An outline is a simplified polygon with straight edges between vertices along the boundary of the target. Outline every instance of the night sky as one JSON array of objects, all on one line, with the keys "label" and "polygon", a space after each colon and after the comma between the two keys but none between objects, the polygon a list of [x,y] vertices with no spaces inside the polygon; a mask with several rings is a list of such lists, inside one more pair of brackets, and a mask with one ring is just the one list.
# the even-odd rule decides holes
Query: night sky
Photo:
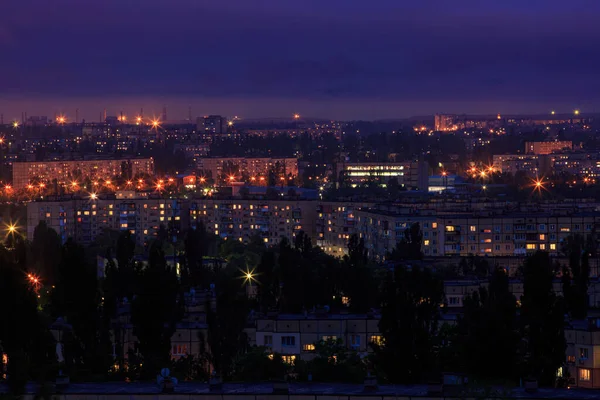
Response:
[{"label": "night sky", "polygon": [[20,118],[22,110],[33,116],[63,112],[72,118],[78,106],[82,117],[95,121],[104,107],[114,116],[121,110],[131,115],[144,106],[145,113],[159,115],[163,104],[168,107],[169,119],[186,118],[191,104],[194,116],[212,113],[250,117],[289,116],[296,111],[305,116],[347,119],[396,118],[440,112],[493,113],[569,111],[579,107],[583,112],[600,112],[600,0],[285,0],[2,0],[0,4],[0,110],[6,120]]}]

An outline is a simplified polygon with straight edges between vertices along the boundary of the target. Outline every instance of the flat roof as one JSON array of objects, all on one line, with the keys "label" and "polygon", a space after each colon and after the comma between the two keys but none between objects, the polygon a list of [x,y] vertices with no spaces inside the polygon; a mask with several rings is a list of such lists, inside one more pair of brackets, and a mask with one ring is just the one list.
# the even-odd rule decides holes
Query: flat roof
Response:
[{"label": "flat roof", "polygon": [[[353,396],[388,396],[442,398],[444,395],[427,395],[427,385],[380,385],[375,391],[365,392],[363,384],[315,383],[290,383],[289,388],[289,395],[316,395],[335,396],[340,395]],[[161,393],[157,384],[150,382],[139,383],[107,382],[103,383],[78,383],[70,384],[62,393],[72,395],[78,394],[85,395],[95,394],[114,395],[157,394]],[[273,394],[273,383],[229,383],[223,384],[221,390],[216,392],[210,392],[209,385],[205,383],[196,383],[182,382],[175,387],[175,394],[199,394],[240,395],[244,394],[253,395],[266,395]],[[600,399],[600,391],[583,389],[565,389],[541,388],[533,393],[528,393],[522,388],[516,388],[509,391],[511,398],[546,399]],[[37,385],[29,384],[25,390],[29,393],[36,393]],[[0,393],[6,393],[8,389],[6,384],[0,384]],[[500,397],[506,391],[498,386],[497,390]]]}]

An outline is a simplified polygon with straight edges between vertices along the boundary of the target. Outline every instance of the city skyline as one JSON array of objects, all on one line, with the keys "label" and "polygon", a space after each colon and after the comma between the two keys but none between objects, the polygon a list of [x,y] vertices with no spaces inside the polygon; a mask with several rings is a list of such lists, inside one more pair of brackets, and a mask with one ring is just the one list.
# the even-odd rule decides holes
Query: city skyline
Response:
[{"label": "city skyline", "polygon": [[95,120],[104,108],[134,112],[141,107],[158,115],[166,104],[174,120],[187,118],[190,104],[196,116],[212,113],[250,117],[282,117],[298,112],[305,116],[338,119],[365,119],[398,118],[427,114],[468,112],[474,114],[527,112],[542,113],[552,110],[595,112],[600,110],[599,79],[593,74],[599,59],[589,51],[600,34],[594,23],[600,13],[600,5],[582,0],[571,2],[568,9],[559,1],[533,1],[525,5],[515,1],[493,4],[470,1],[455,7],[433,0],[411,4],[380,0],[366,7],[357,1],[304,2],[300,5],[269,0],[251,6],[239,1],[228,4],[154,1],[122,5],[114,0],[94,4],[63,0],[50,5],[38,0],[7,4],[0,20],[0,50],[10,55],[0,68],[1,80],[0,110],[6,119],[20,118],[22,111],[32,115],[73,114],[78,107],[82,119]]}]

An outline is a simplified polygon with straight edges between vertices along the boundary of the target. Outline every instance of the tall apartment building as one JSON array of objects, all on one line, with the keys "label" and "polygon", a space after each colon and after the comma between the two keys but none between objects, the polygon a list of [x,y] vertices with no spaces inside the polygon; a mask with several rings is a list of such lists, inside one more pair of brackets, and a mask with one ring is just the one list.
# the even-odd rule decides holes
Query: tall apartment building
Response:
[{"label": "tall apartment building", "polygon": [[355,214],[360,208],[371,207],[374,203],[336,202],[329,202],[325,203],[320,203],[317,207],[316,233],[317,243],[325,252],[332,255],[341,256],[347,254],[347,247],[348,241],[351,235],[356,232],[356,225],[357,219]]},{"label": "tall apartment building", "polygon": [[179,200],[155,199],[119,198],[115,199],[101,199],[93,200],[73,199],[57,201],[39,201],[27,203],[27,236],[31,241],[36,227],[42,220],[59,234],[63,242],[71,237],[83,245],[93,243],[105,230],[124,231],[130,231],[138,245],[144,245],[157,236],[161,224],[173,232],[179,232],[189,225],[181,220],[188,217],[184,210],[184,205]]},{"label": "tall apartment building", "polygon": [[138,198],[119,195],[112,199],[70,199],[55,201],[38,201],[27,204],[27,237],[32,240],[35,227],[42,221],[57,231],[64,243],[70,237],[83,244],[91,244],[105,230],[130,231],[138,245],[144,246],[157,236],[162,224],[169,233],[176,234],[201,221],[209,231],[223,238],[248,242],[253,235],[260,235],[267,245],[277,244],[282,236],[291,241],[301,229],[314,240],[317,203],[313,201],[290,201],[232,200],[185,200]]},{"label": "tall apartment building", "polygon": [[235,199],[237,200],[194,200],[189,203],[189,220],[192,225],[201,220],[208,230],[220,237],[247,243],[254,235],[259,235],[267,245],[278,244],[282,236],[292,242],[298,232],[303,231],[312,238],[315,238],[315,226],[317,203],[313,201],[287,201],[247,200]]},{"label": "tall apartment building", "polygon": [[87,178],[91,179],[98,178],[111,178],[115,176],[121,176],[125,170],[133,176],[140,174],[154,175],[154,160],[151,158],[132,158],[130,159],[106,159],[40,162],[17,162],[13,163],[13,187],[17,190],[26,188],[32,181],[43,182],[48,184],[56,180],[59,185],[69,183],[74,179]]},{"label": "tall apartment building", "polygon": [[267,157],[263,158],[231,157],[233,158],[198,158],[196,165],[197,169],[207,176],[209,176],[216,180],[224,175],[233,174],[238,175],[234,178],[240,180],[244,177],[248,179],[261,177],[266,178],[272,169],[277,170],[284,176],[292,175],[294,177],[298,175],[298,160],[295,158],[271,158]]},{"label": "tall apartment building", "polygon": [[434,118],[434,125],[435,131],[453,131],[459,128],[455,125],[455,121],[457,117],[456,115],[440,114],[436,114]]},{"label": "tall apartment building", "polygon": [[571,141],[539,141],[535,142],[525,142],[525,152],[527,153],[539,155],[546,155],[565,150],[565,149],[570,150],[572,149],[573,145]]},{"label": "tall apartment building", "polygon": [[225,133],[227,129],[227,118],[219,115],[210,115],[206,116],[197,118],[197,132],[204,134],[210,135],[219,134]]},{"label": "tall apartment building", "polygon": [[423,233],[422,249],[425,256],[433,257],[455,255],[466,256],[471,254],[486,256],[525,256],[539,250],[546,251],[553,255],[559,255],[561,242],[569,236],[574,234],[589,235],[600,230],[600,212],[567,212],[559,209],[554,212],[497,212],[487,211],[446,214],[438,213],[433,210],[425,210],[418,212],[408,209],[401,209],[394,211],[362,209],[356,212],[356,231],[365,241],[365,245],[374,257],[383,258],[396,247],[397,242],[401,240],[406,229],[415,223],[419,223]]}]

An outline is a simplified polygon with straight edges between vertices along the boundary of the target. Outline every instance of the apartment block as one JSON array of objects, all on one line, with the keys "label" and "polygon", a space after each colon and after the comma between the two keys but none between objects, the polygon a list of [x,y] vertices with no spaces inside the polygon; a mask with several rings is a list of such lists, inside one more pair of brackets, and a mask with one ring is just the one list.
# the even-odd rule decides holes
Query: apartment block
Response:
[{"label": "apartment block", "polygon": [[525,256],[539,250],[546,251],[555,256],[559,254],[561,243],[570,235],[579,234],[585,237],[600,229],[600,211],[576,212],[568,212],[563,210],[531,212],[501,212],[485,211],[451,214],[438,213],[433,210],[423,210],[419,212],[409,209],[399,209],[393,212],[385,210],[363,209],[356,212],[357,224],[357,232],[365,241],[366,247],[374,257],[383,258],[394,249],[396,245],[403,237],[405,230],[415,223],[419,223],[423,234],[422,247],[425,256],[477,255],[486,256]]},{"label": "apartment block", "polygon": [[292,242],[298,232],[303,231],[312,238],[315,238],[315,226],[317,203],[313,201],[289,201],[247,200],[238,199],[234,200],[194,200],[189,203],[189,220],[192,225],[201,220],[207,229],[218,236],[247,243],[252,236],[259,235],[267,245],[277,244],[283,236]]},{"label": "apartment block", "polygon": [[356,224],[357,220],[355,214],[360,208],[371,207],[374,203],[342,202],[328,202],[326,203],[320,203],[317,207],[316,231],[317,243],[326,253],[338,256],[342,256],[347,254],[347,246],[350,236],[356,232]]},{"label": "apartment block", "polygon": [[199,222],[203,222],[207,230],[225,239],[238,240],[247,243],[253,235],[260,235],[268,246],[279,243],[282,236],[293,242],[297,233],[301,230],[315,240],[317,202],[313,201],[222,200],[204,199],[175,199],[143,198],[117,194],[113,199],[98,198],[94,199],[68,199],[52,201],[38,201],[27,204],[27,237],[32,240],[35,227],[42,221],[57,231],[64,243],[70,237],[83,244],[91,244],[105,230],[130,231],[137,244],[143,246],[156,237],[161,226],[165,227],[170,235],[179,233]]},{"label": "apartment block", "polygon": [[315,357],[315,344],[321,341],[341,339],[343,344],[349,349],[353,349],[364,354],[370,351],[370,342],[382,343],[382,337],[378,330],[379,315],[373,314],[331,314],[327,312],[316,312],[305,314],[278,314],[257,319],[256,323],[254,343],[258,346],[265,346],[270,352],[282,355],[285,362],[292,363],[297,359],[309,360]]},{"label": "apartment block", "polygon": [[261,177],[266,178],[271,170],[283,176],[288,176],[290,175],[294,177],[298,175],[298,162],[296,158],[256,158],[237,157],[233,158],[197,158],[196,167],[202,174],[215,180],[232,175],[238,180],[245,180],[249,181],[253,178],[258,179]]},{"label": "apartment block", "polygon": [[183,212],[185,204],[178,200],[164,199],[155,199],[116,198],[112,199],[70,199],[55,201],[43,201],[31,202],[27,204],[27,237],[32,241],[35,228],[42,220],[58,233],[64,243],[69,237],[84,245],[93,243],[104,230],[129,231],[139,245],[146,245],[152,239],[156,237],[161,225],[165,226],[171,233],[180,231],[189,224],[181,218],[187,218],[187,213]]},{"label": "apartment block", "polygon": [[[582,388],[592,388],[596,389],[600,388],[600,318],[597,314],[582,321],[571,321],[570,325],[565,329],[565,337],[567,344],[566,357],[567,367],[573,385]],[[565,372],[561,369],[558,374],[564,373]]]},{"label": "apartment block", "polygon": [[37,162],[17,162],[13,163],[13,187],[18,190],[26,188],[31,182],[42,182],[49,184],[55,180],[60,185],[69,183],[75,179],[86,179],[111,178],[115,176],[121,176],[125,171],[132,176],[143,174],[154,175],[154,160],[151,158],[133,158],[131,159],[87,160],[61,161]]}]

